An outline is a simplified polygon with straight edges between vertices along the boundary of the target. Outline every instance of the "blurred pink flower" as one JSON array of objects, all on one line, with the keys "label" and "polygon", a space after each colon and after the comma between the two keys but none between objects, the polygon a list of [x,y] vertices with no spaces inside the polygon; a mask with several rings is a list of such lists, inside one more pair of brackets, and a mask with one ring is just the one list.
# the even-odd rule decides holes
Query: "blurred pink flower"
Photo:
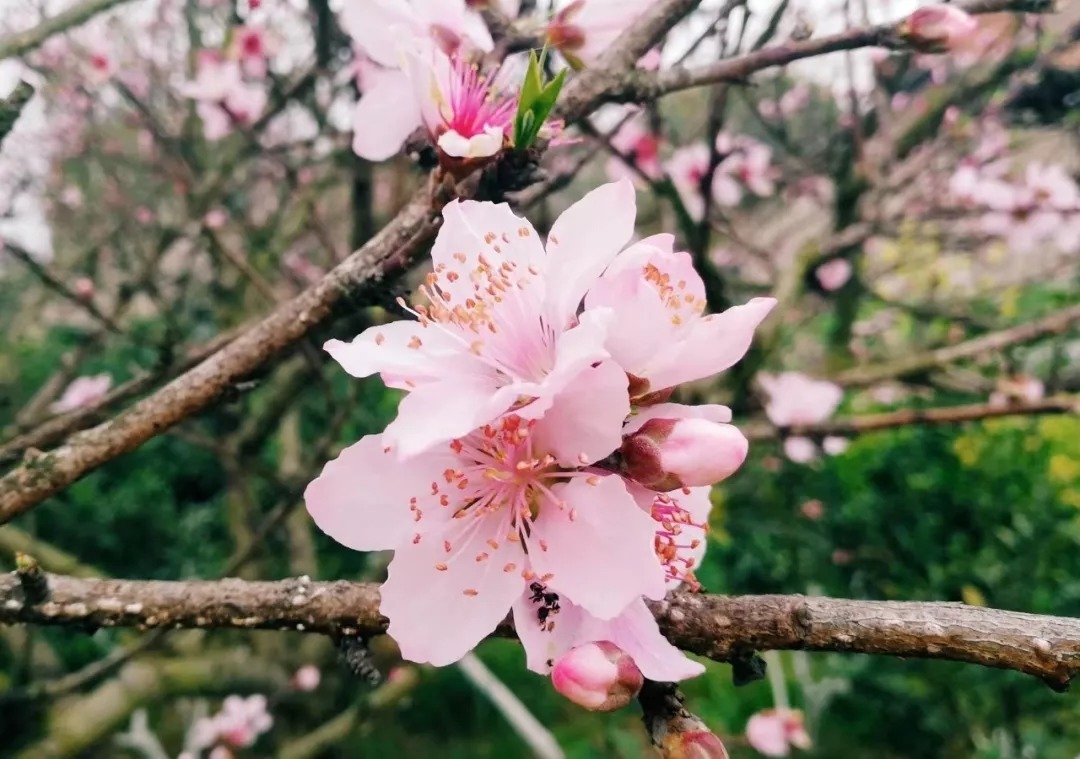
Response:
[{"label": "blurred pink flower", "polygon": [[80,298],[86,300],[93,298],[96,289],[93,280],[88,277],[77,277],[72,284],[72,290],[75,295]]},{"label": "blurred pink flower", "polygon": [[852,264],[845,258],[835,258],[815,268],[815,274],[816,278],[823,289],[830,292],[840,289],[848,282],[853,272]]},{"label": "blurred pink flower", "polygon": [[224,226],[228,219],[228,214],[223,208],[213,208],[204,215],[203,222],[207,228],[214,230],[219,229]]},{"label": "blurred pink flower", "polygon": [[318,667],[312,664],[308,664],[298,669],[294,674],[292,680],[292,684],[295,689],[304,692],[310,692],[317,689],[321,681],[321,673]]},{"label": "blurred pink flower", "polygon": [[66,388],[59,399],[50,405],[50,410],[54,413],[65,413],[80,408],[94,405],[101,401],[112,386],[112,377],[107,373],[76,378]]},{"label": "blurred pink flower", "polygon": [[817,424],[826,420],[833,414],[843,398],[843,390],[838,385],[824,380],[816,380],[797,372],[786,372],[778,374],[759,373],[759,382],[769,398],[765,406],[766,415],[774,425],[785,427]]},{"label": "blurred pink flower", "polygon": [[[657,136],[653,134],[642,117],[633,117],[620,127],[611,139],[611,143],[618,151],[632,160],[641,173],[650,178],[659,178],[662,172],[659,157],[660,142]],[[607,161],[606,169],[609,179],[613,181],[628,178],[638,184],[642,182],[641,178],[619,158],[613,157]]]},{"label": "blurred pink flower", "polygon": [[181,92],[184,96],[197,101],[197,111],[203,123],[204,135],[208,141],[216,141],[228,135],[233,129],[234,124],[249,126],[256,122],[265,108],[267,97],[262,87],[245,83],[238,62],[225,59],[216,51],[200,50],[197,59],[196,79],[183,85]]},{"label": "blurred pink flower", "polygon": [[247,24],[238,26],[233,29],[228,52],[229,58],[239,62],[244,74],[255,79],[260,79],[266,76],[268,60],[273,50],[273,44],[267,31],[263,28]]},{"label": "blurred pink flower", "polygon": [[102,84],[110,79],[115,71],[115,66],[111,57],[108,53],[101,50],[97,50],[90,53],[87,60],[87,77],[93,84]]},{"label": "blurred pink flower", "polygon": [[388,69],[398,69],[401,65],[401,52],[413,49],[419,43],[425,46],[433,42],[447,55],[466,53],[471,49],[487,52],[493,49],[493,42],[485,24],[481,18],[467,7],[465,0],[355,0],[345,3],[341,13],[342,26],[359,50],[377,64]]},{"label": "blurred pink flower", "polygon": [[978,28],[978,24],[974,18],[955,6],[934,4],[919,8],[898,25],[897,30],[902,37],[917,49],[933,52],[941,52],[960,47],[973,36]]},{"label": "blurred pink flower", "polygon": [[767,709],[752,716],[746,726],[746,737],[751,746],[760,753],[772,757],[781,757],[788,756],[792,748],[807,750],[812,746],[810,736],[805,730],[802,712],[798,710],[786,709]]},{"label": "blurred pink flower", "polygon": [[823,517],[825,509],[823,504],[819,499],[815,499],[804,502],[800,508],[800,512],[804,517],[813,521],[817,521]]},{"label": "blurred pink flower", "polygon": [[653,5],[654,0],[573,0],[561,7],[547,27],[546,34],[547,43],[555,47],[576,66],[592,64],[606,51],[622,32],[635,22],[641,15]]}]

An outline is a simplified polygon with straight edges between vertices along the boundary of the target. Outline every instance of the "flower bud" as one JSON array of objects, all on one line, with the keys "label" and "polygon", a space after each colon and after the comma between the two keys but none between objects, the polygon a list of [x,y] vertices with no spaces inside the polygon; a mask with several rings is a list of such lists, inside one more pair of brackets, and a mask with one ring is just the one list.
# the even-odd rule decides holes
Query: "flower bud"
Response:
[{"label": "flower bud", "polygon": [[729,755],[720,739],[710,731],[704,730],[691,730],[686,732],[670,733],[665,737],[662,754],[670,759],[729,759]]},{"label": "flower bud", "polygon": [[749,444],[744,435],[734,426],[697,418],[681,419],[650,419],[637,432],[625,438],[621,450],[626,475],[646,487],[663,492],[685,487],[707,486],[726,479],[740,467],[747,456]]},{"label": "flower bud", "polygon": [[72,285],[72,290],[77,297],[84,300],[88,300],[94,297],[96,287],[93,280],[87,277],[80,277],[75,279]]},{"label": "flower bud", "polygon": [[928,52],[942,52],[954,49],[970,39],[978,27],[977,21],[965,12],[956,7],[947,5],[930,5],[918,9],[896,27],[900,37],[917,49]]},{"label": "flower bud", "polygon": [[301,667],[294,674],[291,683],[296,690],[303,692],[310,692],[317,689],[321,680],[321,672],[317,666],[309,664]]},{"label": "flower bud", "polygon": [[637,695],[643,684],[643,676],[631,657],[616,645],[607,641],[599,641],[575,647],[558,659],[551,673],[553,685],[559,693],[584,708],[596,711],[611,711],[624,707]]}]

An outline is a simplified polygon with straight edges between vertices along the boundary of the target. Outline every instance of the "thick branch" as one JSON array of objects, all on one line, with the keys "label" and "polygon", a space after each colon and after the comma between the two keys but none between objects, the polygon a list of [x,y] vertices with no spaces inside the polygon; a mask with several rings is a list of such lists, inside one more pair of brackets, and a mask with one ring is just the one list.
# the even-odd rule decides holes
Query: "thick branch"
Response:
[{"label": "thick branch", "polygon": [[282,306],[212,356],[108,422],[73,436],[67,443],[54,451],[33,457],[0,479],[0,523],[7,522],[111,459],[133,449],[187,417],[199,412],[230,388],[331,316],[335,307],[363,294],[359,290],[376,286],[393,271],[400,270],[423,241],[431,237],[437,228],[436,212],[426,187],[417,193],[407,207],[371,241],[336,267],[326,278]]},{"label": "thick branch", "polygon": [[1065,332],[1075,322],[1080,321],[1080,304],[1054,312],[1038,320],[923,353],[904,356],[894,361],[874,366],[855,367],[837,374],[829,379],[841,385],[850,386],[867,385],[920,373],[961,360],[999,351],[1010,346]]},{"label": "thick branch", "polygon": [[[756,650],[795,649],[848,652],[960,661],[1013,670],[1039,677],[1056,689],[1064,689],[1080,667],[1080,620],[969,606],[957,603],[866,601],[793,596],[730,596],[680,594],[652,606],[664,634],[678,647],[723,662]],[[276,629],[329,634],[377,634],[386,631],[386,621],[379,613],[378,585],[346,582],[313,582],[304,578],[274,582],[90,580],[48,574],[49,600],[37,605],[26,605],[15,573],[0,576],[0,623],[94,627]],[[499,633],[512,633],[506,624]]]},{"label": "thick branch", "polygon": [[94,16],[131,0],[85,0],[27,30],[10,34],[0,40],[0,60],[25,54],[41,45],[50,37],[86,22]]},{"label": "thick branch", "polygon": [[0,147],[4,140],[14,127],[22,111],[33,95],[35,91],[32,85],[22,80],[6,98],[0,98]]},{"label": "thick branch", "polygon": [[1080,413],[1080,397],[1063,395],[1029,401],[1018,401],[1010,403],[984,403],[921,409],[903,409],[897,411],[840,418],[819,424],[794,426],[782,429],[766,423],[750,425],[742,429],[750,440],[762,440],[774,438],[782,434],[816,438],[830,436],[844,436],[914,425],[946,425],[1011,416],[1026,416],[1061,413]]}]

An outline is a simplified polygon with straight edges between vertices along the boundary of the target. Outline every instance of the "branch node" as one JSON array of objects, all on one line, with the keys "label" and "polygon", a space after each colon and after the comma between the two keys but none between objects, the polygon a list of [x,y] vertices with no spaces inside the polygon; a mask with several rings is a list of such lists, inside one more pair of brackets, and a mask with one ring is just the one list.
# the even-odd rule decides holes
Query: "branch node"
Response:
[{"label": "branch node", "polygon": [[638,697],[643,713],[643,720],[652,743],[664,759],[727,759],[728,755],[720,739],[710,731],[703,721],[685,707],[685,697],[673,683],[662,683],[646,680]]},{"label": "branch node", "polygon": [[29,555],[18,551],[15,556],[16,572],[23,592],[26,605],[35,605],[43,603],[49,599],[49,588],[46,576],[36,559]]}]

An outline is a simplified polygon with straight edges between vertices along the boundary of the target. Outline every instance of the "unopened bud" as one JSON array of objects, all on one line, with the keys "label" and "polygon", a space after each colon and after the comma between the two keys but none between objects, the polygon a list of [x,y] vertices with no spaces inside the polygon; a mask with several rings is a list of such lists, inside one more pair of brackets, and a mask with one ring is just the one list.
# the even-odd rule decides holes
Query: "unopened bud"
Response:
[{"label": "unopened bud", "polygon": [[663,492],[685,487],[708,486],[725,479],[738,470],[747,456],[749,445],[744,435],[734,426],[697,418],[682,419],[651,419],[636,432],[624,439],[621,451],[626,475],[646,487]]},{"label": "unopened bud", "polygon": [[973,17],[956,7],[947,5],[932,5],[918,8],[896,28],[901,38],[916,49],[927,52],[942,52],[954,49],[970,39],[978,27],[978,23]]},{"label": "unopened bud", "polygon": [[601,641],[582,645],[572,649],[561,657],[556,663],[551,674],[553,685],[559,693],[584,708],[596,711],[612,711],[626,706],[641,690],[644,680],[642,675],[630,656],[616,645],[607,641]]},{"label": "unopened bud", "polygon": [[720,739],[710,731],[704,730],[693,730],[684,732],[673,732],[665,736],[662,755],[668,759],[729,759],[729,755]]},{"label": "unopened bud", "polygon": [[95,295],[95,286],[94,281],[87,277],[80,277],[75,279],[72,285],[72,290],[77,297],[84,300],[89,300]]}]

